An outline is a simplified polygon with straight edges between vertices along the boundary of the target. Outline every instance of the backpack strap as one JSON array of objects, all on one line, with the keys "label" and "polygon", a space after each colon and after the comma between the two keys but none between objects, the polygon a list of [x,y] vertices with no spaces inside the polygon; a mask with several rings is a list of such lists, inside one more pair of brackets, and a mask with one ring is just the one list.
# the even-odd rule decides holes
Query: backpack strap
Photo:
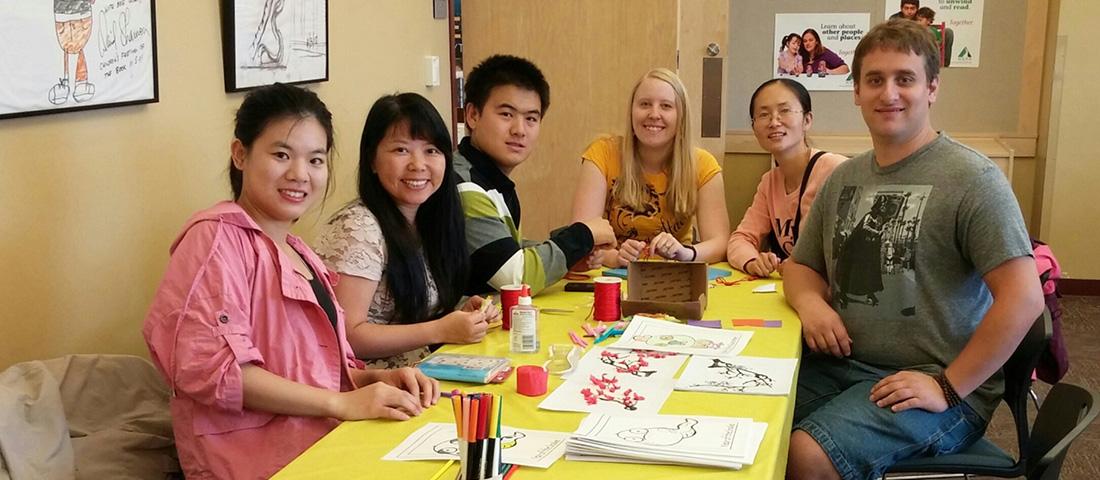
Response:
[{"label": "backpack strap", "polygon": [[797,243],[799,232],[799,227],[801,219],[801,203],[806,190],[808,186],[808,182],[811,174],[819,158],[827,152],[820,151],[812,156],[805,169],[800,187],[794,222],[792,226],[792,237],[795,243]]}]

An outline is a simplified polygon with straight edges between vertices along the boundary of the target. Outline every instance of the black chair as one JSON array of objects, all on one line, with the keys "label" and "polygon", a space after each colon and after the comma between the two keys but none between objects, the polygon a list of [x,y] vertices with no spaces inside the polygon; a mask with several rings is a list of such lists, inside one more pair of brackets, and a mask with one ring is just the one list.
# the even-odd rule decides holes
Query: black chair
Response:
[{"label": "black chair", "polygon": [[1003,399],[1011,411],[1016,428],[1020,458],[1016,459],[986,439],[981,439],[960,453],[930,457],[918,457],[904,460],[887,469],[887,474],[904,473],[931,473],[961,475],[982,475],[1009,478],[1023,476],[1028,472],[1028,457],[1036,453],[1030,440],[1027,408],[1033,372],[1041,354],[1049,342],[1052,330],[1050,313],[1045,310],[1028,332],[1003,367],[1005,388]]},{"label": "black chair", "polygon": [[1052,388],[1039,410],[1032,432],[1028,453],[1027,479],[1058,479],[1062,464],[1071,442],[1087,428],[1096,418],[1100,410],[1096,410],[1097,393],[1085,388],[1070,384],[1059,383]]}]

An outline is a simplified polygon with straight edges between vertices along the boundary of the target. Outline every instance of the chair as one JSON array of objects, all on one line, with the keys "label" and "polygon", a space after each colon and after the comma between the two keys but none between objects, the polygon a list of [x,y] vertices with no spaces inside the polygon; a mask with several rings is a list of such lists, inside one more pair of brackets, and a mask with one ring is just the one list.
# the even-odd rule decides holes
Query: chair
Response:
[{"label": "chair", "polygon": [[1059,382],[1052,388],[1039,411],[1032,431],[1028,454],[1027,479],[1053,479],[1058,478],[1062,463],[1072,441],[1086,429],[1096,418],[1100,410],[1096,410],[1097,393],[1079,386]]},{"label": "chair", "polygon": [[1003,367],[1005,388],[1003,400],[1009,407],[1016,427],[1018,451],[1022,453],[1019,459],[1015,459],[991,442],[984,438],[962,451],[954,454],[931,457],[918,457],[904,460],[890,467],[886,473],[930,473],[960,475],[983,475],[1007,478],[1023,476],[1027,471],[1029,455],[1035,454],[1030,441],[1027,407],[1032,379],[1032,373],[1051,336],[1051,316],[1045,308],[1043,313],[1035,322]]}]

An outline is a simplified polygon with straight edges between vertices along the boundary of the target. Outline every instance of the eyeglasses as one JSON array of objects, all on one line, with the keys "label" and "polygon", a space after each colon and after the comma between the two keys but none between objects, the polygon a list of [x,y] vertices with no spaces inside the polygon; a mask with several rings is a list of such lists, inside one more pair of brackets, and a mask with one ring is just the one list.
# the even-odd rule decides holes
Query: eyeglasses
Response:
[{"label": "eyeglasses", "polygon": [[794,110],[788,107],[784,107],[776,112],[768,111],[762,111],[756,114],[752,119],[753,123],[761,122],[770,123],[774,117],[781,121],[789,120],[793,118],[798,114],[804,113],[799,110]]}]

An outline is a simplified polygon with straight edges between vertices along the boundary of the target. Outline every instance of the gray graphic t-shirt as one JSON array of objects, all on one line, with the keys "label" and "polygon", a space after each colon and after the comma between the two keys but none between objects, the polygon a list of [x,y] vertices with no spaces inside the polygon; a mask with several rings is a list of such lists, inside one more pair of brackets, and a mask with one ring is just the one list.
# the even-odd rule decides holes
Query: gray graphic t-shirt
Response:
[{"label": "gray graphic t-shirt", "polygon": [[[795,260],[818,271],[831,286],[833,307],[839,313],[853,342],[851,358],[880,367],[938,373],[952,362],[968,341],[992,303],[992,297],[981,276],[1010,259],[1031,254],[1031,246],[1017,202],[1006,179],[993,161],[941,133],[936,139],[896,164],[880,169],[870,151],[841,164],[818,193],[793,254]],[[1004,386],[999,373],[965,399],[984,418],[989,419]]]}]

